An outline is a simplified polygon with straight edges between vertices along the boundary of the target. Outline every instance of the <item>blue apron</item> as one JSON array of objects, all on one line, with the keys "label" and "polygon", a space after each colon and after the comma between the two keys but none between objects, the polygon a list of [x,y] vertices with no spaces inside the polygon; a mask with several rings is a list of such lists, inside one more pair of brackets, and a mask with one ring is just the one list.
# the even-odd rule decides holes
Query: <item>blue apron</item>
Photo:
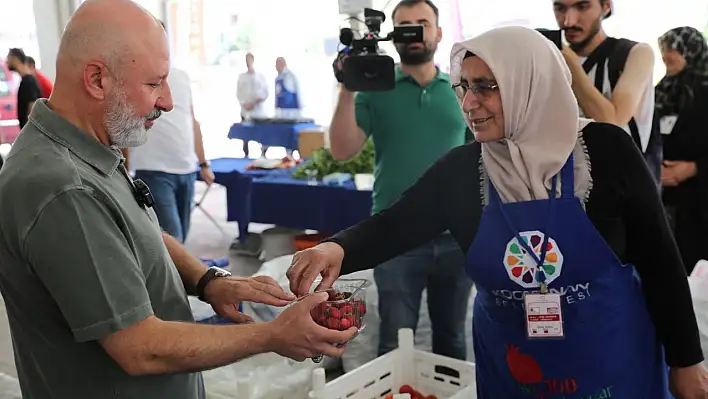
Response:
[{"label": "blue apron", "polygon": [[[670,399],[663,349],[656,336],[655,329],[645,304],[640,282],[631,265],[623,265],[589,220],[579,200],[574,196],[573,155],[561,170],[562,197],[514,203],[503,204],[490,181],[490,204],[485,206],[476,237],[468,252],[467,271],[479,290],[474,305],[473,334],[479,399],[504,399],[527,398],[550,399]],[[540,282],[545,280],[550,293],[561,293],[564,339],[528,339],[523,306],[525,292],[539,292]],[[544,266],[537,269],[535,259],[524,252],[524,248],[531,248]],[[523,237],[527,247],[519,244],[518,237]],[[545,260],[541,250],[546,241]],[[553,178],[555,192],[557,176]],[[544,233],[550,235],[547,242]]]},{"label": "blue apron", "polygon": [[300,107],[298,95],[297,91],[289,91],[284,83],[284,78],[292,72],[285,72],[276,78],[275,83],[275,89],[276,97],[275,104],[276,108],[283,109],[299,109]]}]

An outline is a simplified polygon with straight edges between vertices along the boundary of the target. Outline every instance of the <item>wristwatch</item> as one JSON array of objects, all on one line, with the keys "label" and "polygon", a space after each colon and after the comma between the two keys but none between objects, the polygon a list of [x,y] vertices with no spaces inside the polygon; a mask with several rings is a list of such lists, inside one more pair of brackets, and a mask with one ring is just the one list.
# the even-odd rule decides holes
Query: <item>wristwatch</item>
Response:
[{"label": "wristwatch", "polygon": [[198,299],[204,302],[208,302],[205,296],[205,289],[208,283],[215,279],[223,277],[229,277],[232,275],[229,271],[222,269],[218,267],[210,267],[204,275],[202,276],[197,284],[196,289],[198,295]]},{"label": "wristwatch", "polygon": [[199,164],[200,169],[208,168],[210,166],[209,162],[203,162]]}]

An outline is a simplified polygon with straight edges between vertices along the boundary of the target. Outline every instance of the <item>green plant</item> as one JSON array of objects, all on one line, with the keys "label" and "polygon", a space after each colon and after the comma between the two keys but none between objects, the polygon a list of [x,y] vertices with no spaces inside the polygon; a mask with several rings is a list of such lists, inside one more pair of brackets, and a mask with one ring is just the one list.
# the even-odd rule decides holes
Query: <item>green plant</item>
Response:
[{"label": "green plant", "polygon": [[367,140],[363,148],[357,156],[347,161],[338,161],[334,159],[328,149],[322,148],[315,151],[309,159],[293,172],[293,177],[299,179],[305,179],[308,177],[306,171],[311,170],[316,171],[317,180],[321,180],[325,176],[335,173],[347,173],[352,175],[360,173],[373,173],[374,165],[374,148],[371,140]]}]

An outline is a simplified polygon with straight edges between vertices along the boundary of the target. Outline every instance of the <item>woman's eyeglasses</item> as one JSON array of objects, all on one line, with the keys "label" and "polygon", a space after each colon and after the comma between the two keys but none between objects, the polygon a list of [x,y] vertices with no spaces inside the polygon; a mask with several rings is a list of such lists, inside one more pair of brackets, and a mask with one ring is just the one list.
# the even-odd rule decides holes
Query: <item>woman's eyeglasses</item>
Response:
[{"label": "woman's eyeglasses", "polygon": [[498,84],[494,82],[475,82],[470,85],[466,82],[463,81],[458,83],[452,84],[452,88],[459,97],[460,98],[464,98],[469,89],[478,99],[485,99],[489,98],[494,91],[498,89]]}]

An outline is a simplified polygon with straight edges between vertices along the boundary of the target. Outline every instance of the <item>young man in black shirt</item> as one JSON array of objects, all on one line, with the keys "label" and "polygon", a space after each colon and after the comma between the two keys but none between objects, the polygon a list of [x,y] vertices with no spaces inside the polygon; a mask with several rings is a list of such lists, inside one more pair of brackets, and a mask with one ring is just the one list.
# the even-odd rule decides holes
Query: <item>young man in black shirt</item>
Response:
[{"label": "young man in black shirt", "polygon": [[16,48],[11,48],[8,53],[6,62],[10,70],[18,73],[22,76],[22,80],[19,86],[17,94],[17,111],[20,129],[27,123],[29,114],[35,101],[42,97],[38,82],[27,65],[27,57],[22,49]]}]

